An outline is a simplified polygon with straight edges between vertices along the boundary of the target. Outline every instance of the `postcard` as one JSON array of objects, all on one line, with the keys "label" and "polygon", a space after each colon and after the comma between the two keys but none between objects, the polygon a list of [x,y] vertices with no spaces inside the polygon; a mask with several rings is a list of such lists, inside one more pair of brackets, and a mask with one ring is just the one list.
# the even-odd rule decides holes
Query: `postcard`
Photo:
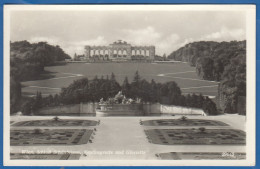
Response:
[{"label": "postcard", "polygon": [[255,117],[256,21],[255,17],[256,9],[254,5],[4,5],[4,165],[11,166],[127,166],[255,166]]}]

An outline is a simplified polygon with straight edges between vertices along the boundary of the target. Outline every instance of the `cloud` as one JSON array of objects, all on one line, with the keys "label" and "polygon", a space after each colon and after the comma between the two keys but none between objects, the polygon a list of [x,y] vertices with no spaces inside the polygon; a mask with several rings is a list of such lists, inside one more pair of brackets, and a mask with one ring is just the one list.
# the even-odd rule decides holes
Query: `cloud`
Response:
[{"label": "cloud", "polygon": [[160,55],[166,54],[170,54],[175,48],[179,42],[180,38],[179,35],[175,34],[171,34],[171,35],[165,38],[160,39],[156,45],[157,50],[156,53]]},{"label": "cloud", "polygon": [[244,29],[229,29],[225,27],[221,27],[221,30],[204,36],[200,39],[203,40],[208,40],[223,41],[238,40],[242,40],[246,39],[246,35]]},{"label": "cloud", "polygon": [[137,29],[133,30],[131,29],[123,30],[123,32],[125,35],[125,40],[129,42],[130,43],[138,45],[152,45],[158,41],[162,36],[160,33],[156,32],[154,28],[150,26],[147,27],[143,29]]},{"label": "cloud", "polygon": [[54,37],[33,37],[27,41],[30,41],[28,42],[34,43],[43,42],[47,42],[49,44],[53,45],[57,45],[61,42],[60,41],[58,38]]},{"label": "cloud", "polygon": [[167,36],[164,35],[156,30],[155,29],[154,27],[150,26],[147,27],[142,29],[136,29],[132,30],[132,29],[123,30],[123,32],[125,35],[125,40],[131,44],[134,45],[155,45],[156,47],[156,54],[162,55],[165,53],[171,53],[173,48],[179,40],[181,38],[176,34],[174,33]]},{"label": "cloud", "polygon": [[104,45],[108,45],[108,43],[103,36],[98,36],[97,38],[84,41],[64,41],[57,39],[59,38],[53,37],[34,37],[29,40],[28,41],[32,43],[42,42],[46,42],[51,45],[58,45],[68,54],[73,57],[75,53],[79,54],[83,54],[84,52],[84,46],[87,45],[97,45],[95,46]]},{"label": "cloud", "polygon": [[67,44],[67,48],[65,49],[64,49],[69,55],[74,56],[74,53],[81,54],[85,53],[84,52],[84,46],[88,45],[95,46],[93,45],[97,46],[101,46],[105,45],[104,46],[108,45],[108,43],[106,39],[102,36],[98,36],[97,38],[83,41],[78,41],[70,42]]},{"label": "cloud", "polygon": [[242,11],[206,11],[149,11],[145,12],[141,11],[107,11],[103,10],[93,11],[69,11],[71,12],[59,11],[58,9],[54,11],[17,11],[12,13],[10,24],[10,31],[11,41],[17,41],[26,40],[33,42],[45,41],[53,45],[59,45],[67,53],[72,56],[76,53],[83,54],[85,45],[108,45],[119,39],[126,41],[133,45],[156,45],[156,54],[163,55],[165,52],[167,55],[188,43],[199,41],[219,41],[244,40],[246,36],[246,12]]},{"label": "cloud", "polygon": [[161,32],[157,30],[152,26],[148,26],[141,29],[124,29],[118,32],[119,37],[110,38],[106,38],[103,36],[98,36],[92,39],[80,41],[75,40],[71,41],[65,41],[60,39],[56,37],[32,37],[29,41],[33,43],[43,41],[45,41],[52,45],[57,45],[61,46],[66,53],[73,57],[75,53],[80,54],[84,54],[84,45],[99,46],[106,46],[113,42],[113,39],[119,38],[133,45],[155,45],[156,49],[156,54],[161,55],[165,54],[168,55],[172,52],[185,45],[192,42],[199,41],[223,41],[240,40],[244,40],[246,36],[244,29],[238,29],[240,28],[234,29],[228,28],[223,26],[219,30],[196,38],[190,37],[185,38],[178,34],[174,32],[168,34]]},{"label": "cloud", "polygon": [[108,42],[107,41],[103,36],[98,36],[97,38],[88,40],[81,41],[77,42],[73,42],[73,44],[80,46],[91,45],[97,45],[95,46],[102,45],[107,45]]},{"label": "cloud", "polygon": [[199,38],[192,38],[192,37],[184,39],[185,40],[180,41],[173,46],[171,51],[167,54],[169,54],[175,50],[176,50],[186,45],[187,44],[198,41],[215,41],[219,42],[226,41],[239,40],[237,41],[245,40],[246,38],[246,34],[244,29],[228,29],[228,28],[223,26],[220,30],[209,34],[204,35]]}]

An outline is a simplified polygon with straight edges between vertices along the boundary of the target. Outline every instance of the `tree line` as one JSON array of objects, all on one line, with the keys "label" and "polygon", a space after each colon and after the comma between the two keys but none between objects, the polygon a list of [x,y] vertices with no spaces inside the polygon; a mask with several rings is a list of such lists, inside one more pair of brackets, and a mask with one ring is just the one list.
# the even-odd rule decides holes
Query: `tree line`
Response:
[{"label": "tree line", "polygon": [[19,41],[17,42],[11,42],[10,47],[10,58],[11,76],[15,78],[20,81],[32,80],[33,79],[34,80],[39,77],[40,74],[43,73],[45,65],[46,66],[50,66],[55,64],[56,62],[63,61],[70,58],[71,57],[62,50],[58,45],[56,46],[50,45],[46,42],[32,43],[32,44],[27,41]]},{"label": "tree line", "polygon": [[23,98],[21,98],[21,81],[34,80],[41,78],[44,73],[44,67],[47,66],[53,65],[60,61],[64,61],[66,59],[71,57],[67,54],[58,46],[49,45],[49,44],[45,42],[33,43],[32,44],[27,41],[20,41],[16,42],[11,42],[10,45],[10,88],[11,114],[17,111],[21,105]]},{"label": "tree line", "polygon": [[31,98],[22,108],[24,113],[37,112],[37,110],[43,107],[59,106],[63,105],[74,104],[78,104],[82,102],[99,102],[102,97],[105,101],[109,98],[113,97],[120,91],[128,98],[136,99],[139,98],[142,102],[147,103],[159,103],[169,105],[183,106],[187,107],[196,108],[200,108],[204,110],[207,114],[212,115],[217,115],[217,109],[215,104],[212,100],[207,97],[200,95],[191,94],[186,95],[182,95],[179,86],[173,81],[168,82],[164,83],[157,83],[153,80],[149,82],[141,78],[137,70],[131,84],[126,76],[122,85],[117,82],[114,74],[112,73],[110,77],[109,76],[103,77],[98,78],[97,75],[94,79],[90,80],[87,78],[83,78],[75,81],[67,87],[62,89],[61,94],[51,95],[47,97],[42,97],[41,93],[37,93],[35,98]]},{"label": "tree line", "polygon": [[246,41],[217,42],[208,42],[202,41],[188,44],[174,52],[169,55],[168,58],[177,60],[189,62],[191,66],[196,66],[196,71],[199,76],[204,79],[207,80],[219,81],[220,82],[218,91],[220,96],[225,98],[224,103],[222,107],[223,111],[227,113],[237,113],[238,98],[241,96],[244,97],[246,96]]}]

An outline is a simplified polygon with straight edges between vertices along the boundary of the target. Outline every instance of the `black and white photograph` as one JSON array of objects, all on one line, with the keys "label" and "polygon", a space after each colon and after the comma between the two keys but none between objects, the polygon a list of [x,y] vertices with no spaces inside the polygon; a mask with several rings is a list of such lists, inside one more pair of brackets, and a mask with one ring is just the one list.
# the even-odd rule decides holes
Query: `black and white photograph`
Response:
[{"label": "black and white photograph", "polygon": [[172,166],[189,165],[220,166],[225,165],[248,166],[255,164],[255,42],[255,5],[250,5],[4,5],[4,165],[39,165],[98,166],[103,165],[130,166]]}]

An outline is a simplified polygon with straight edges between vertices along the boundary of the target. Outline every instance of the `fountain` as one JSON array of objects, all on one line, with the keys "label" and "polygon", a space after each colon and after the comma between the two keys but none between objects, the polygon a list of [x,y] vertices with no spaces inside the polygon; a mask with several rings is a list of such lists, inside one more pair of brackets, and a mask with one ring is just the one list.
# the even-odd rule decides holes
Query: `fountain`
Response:
[{"label": "fountain", "polygon": [[126,98],[125,95],[122,94],[122,91],[120,91],[113,97],[115,98],[108,98],[105,102],[103,98],[100,99],[99,106],[96,110],[96,115],[99,116],[134,116],[143,115],[141,98],[140,100],[139,98],[136,99]]}]

